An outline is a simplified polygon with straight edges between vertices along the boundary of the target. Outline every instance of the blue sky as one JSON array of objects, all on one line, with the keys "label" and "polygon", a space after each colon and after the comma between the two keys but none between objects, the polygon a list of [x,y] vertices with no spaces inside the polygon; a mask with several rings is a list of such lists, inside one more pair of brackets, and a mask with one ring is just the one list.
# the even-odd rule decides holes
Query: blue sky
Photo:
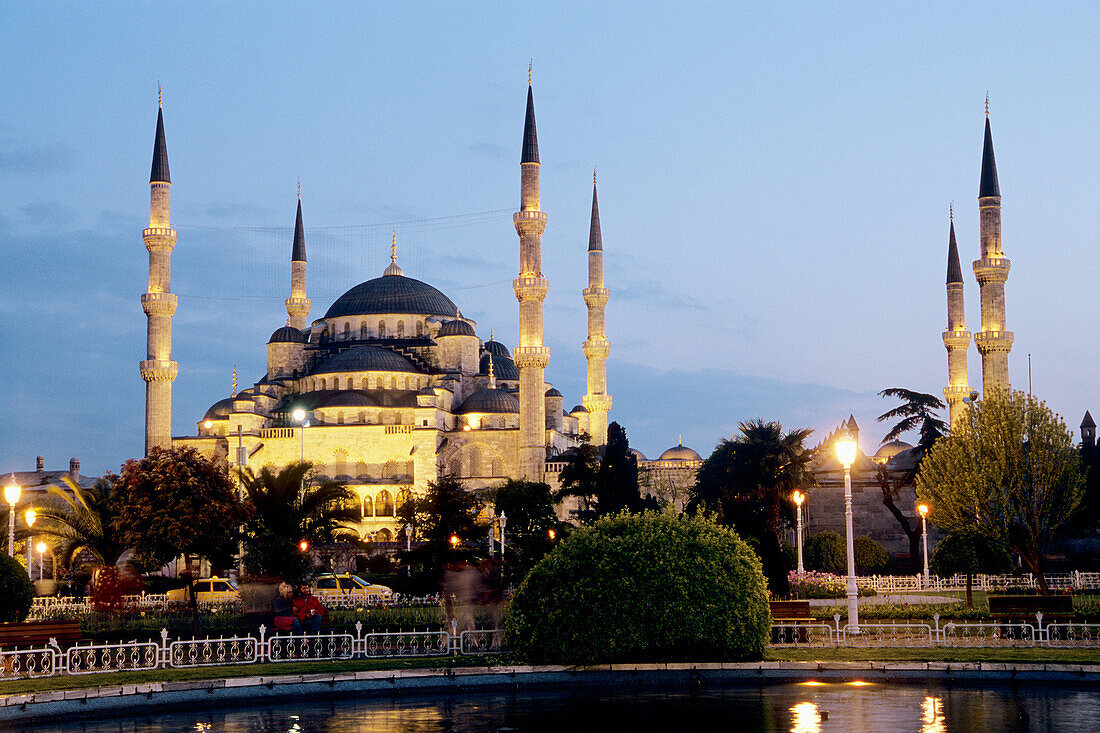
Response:
[{"label": "blue sky", "polygon": [[[1006,289],[1013,384],[1026,389],[1029,352],[1034,390],[1075,427],[1086,408],[1096,408],[1093,370],[1100,353],[1093,326],[1098,220],[1097,9],[1092,5],[787,3],[735,8],[731,3],[487,3],[438,7],[415,3],[41,3],[0,5],[0,94],[6,113],[0,119],[0,305],[5,337],[0,352],[0,470],[27,469],[39,453],[56,469],[78,455],[86,473],[100,473],[141,452],[144,388],[136,368],[144,353],[145,226],[158,79],[163,86],[178,245],[173,257],[173,289],[181,296],[174,327],[174,434],[190,434],[208,405],[228,394],[234,364],[247,385],[262,375],[266,337],[284,322],[297,177],[302,183],[315,318],[350,285],[379,275],[388,262],[389,230],[396,226],[404,272],[442,288],[488,333],[514,346],[518,311],[510,286],[519,247],[508,213],[516,208],[527,63],[532,57],[547,231],[543,241],[550,379],[573,405],[583,393],[584,288],[591,171],[598,166],[607,273],[612,417],[625,425],[633,444],[652,457],[682,439],[705,455],[742,420],[761,417],[826,432],[852,411],[865,430],[861,447],[872,452],[880,435],[873,417],[892,406],[874,393],[892,385],[940,394],[946,373],[944,285],[948,204],[954,201],[971,331],[979,329],[978,291],[968,264],[978,256],[977,192],[985,95],[988,90],[1003,201],[1004,248],[1014,267]],[[980,385],[980,358],[971,347],[970,385]]]}]

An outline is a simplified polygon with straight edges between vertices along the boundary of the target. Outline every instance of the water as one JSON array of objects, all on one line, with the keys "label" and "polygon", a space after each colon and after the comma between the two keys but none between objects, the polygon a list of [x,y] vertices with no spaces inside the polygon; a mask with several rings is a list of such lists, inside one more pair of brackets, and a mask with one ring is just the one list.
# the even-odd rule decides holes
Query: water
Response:
[{"label": "water", "polygon": [[694,731],[825,733],[880,733],[977,731],[981,733],[1009,733],[1020,731],[1097,732],[1100,728],[1100,690],[1046,686],[981,687],[906,686],[895,684],[798,684],[665,692],[481,693],[436,697],[308,700],[247,708],[207,708],[118,719],[48,724],[17,729],[27,733],[179,733],[436,733],[623,731],[627,733],[683,733]]}]

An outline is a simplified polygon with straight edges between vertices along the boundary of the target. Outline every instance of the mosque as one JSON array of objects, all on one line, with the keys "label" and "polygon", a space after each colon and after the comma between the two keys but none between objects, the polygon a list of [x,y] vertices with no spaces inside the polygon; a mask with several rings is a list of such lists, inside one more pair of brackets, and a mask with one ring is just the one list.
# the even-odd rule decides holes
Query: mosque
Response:
[{"label": "mosque", "polygon": [[443,475],[458,475],[472,491],[495,486],[510,477],[543,481],[548,460],[579,444],[585,433],[597,447],[605,443],[611,398],[607,391],[606,362],[611,347],[604,330],[604,310],[610,296],[603,280],[603,251],[596,186],[594,178],[588,256],[589,283],[581,294],[588,310],[588,337],[582,347],[587,360],[587,391],[580,404],[565,412],[562,394],[544,379],[551,352],[543,343],[542,305],[550,286],[541,269],[541,237],[548,221],[540,201],[540,165],[532,88],[528,87],[520,164],[520,210],[512,217],[519,240],[520,268],[513,285],[519,308],[519,344],[511,349],[492,337],[481,339],[477,325],[441,290],[405,274],[398,262],[395,233],[388,264],[379,276],[356,285],[335,300],[319,318],[310,319],[312,304],[307,295],[307,256],[300,191],[290,252],[290,287],[286,324],[274,329],[266,346],[266,374],[255,384],[213,404],[198,421],[195,435],[171,437],[171,388],[179,367],[171,357],[171,324],[178,297],[170,291],[170,259],[177,237],[170,221],[170,177],[162,108],[158,112],[151,175],[150,224],[142,234],[149,253],[149,287],[140,299],[148,321],[148,355],[139,368],[147,386],[145,447],[190,446],[240,467],[280,466],[303,459],[314,463],[317,475],[345,481],[358,497],[361,514],[360,533],[384,542],[398,537],[395,507]]}]

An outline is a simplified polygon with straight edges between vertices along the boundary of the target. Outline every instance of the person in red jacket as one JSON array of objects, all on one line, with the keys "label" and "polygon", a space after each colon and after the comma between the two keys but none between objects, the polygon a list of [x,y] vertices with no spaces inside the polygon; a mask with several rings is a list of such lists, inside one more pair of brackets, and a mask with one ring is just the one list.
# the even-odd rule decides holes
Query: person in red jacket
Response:
[{"label": "person in red jacket", "polygon": [[310,584],[301,584],[292,601],[294,614],[306,634],[315,634],[319,633],[322,620],[325,614],[325,609],[316,597],[312,596]]}]

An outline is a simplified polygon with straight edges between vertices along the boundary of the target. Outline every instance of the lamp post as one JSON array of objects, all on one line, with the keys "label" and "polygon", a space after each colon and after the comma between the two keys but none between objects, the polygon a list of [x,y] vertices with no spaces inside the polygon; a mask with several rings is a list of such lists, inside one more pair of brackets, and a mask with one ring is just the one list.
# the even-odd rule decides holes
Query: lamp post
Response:
[{"label": "lamp post", "polygon": [[797,490],[792,493],[792,498],[796,506],[796,536],[797,558],[797,571],[799,575],[804,574],[803,553],[802,518],[801,508],[806,496],[801,492]]},{"label": "lamp post", "polygon": [[[34,508],[28,508],[25,513],[25,519],[29,529],[33,528],[37,516]],[[28,576],[30,576],[32,564],[32,543],[33,537],[28,537],[27,546],[27,570]]]},{"label": "lamp post", "polygon": [[502,561],[505,555],[505,532],[506,516],[504,512],[500,512],[498,519],[500,534],[500,545]]},{"label": "lamp post", "polygon": [[930,585],[929,560],[928,557],[927,531],[926,519],[929,509],[928,504],[920,503],[917,508],[922,520],[923,563],[923,583],[926,588]]},{"label": "lamp post", "polygon": [[849,433],[844,433],[838,439],[835,445],[838,459],[844,468],[844,491],[847,559],[848,574],[846,581],[846,592],[848,612],[848,622],[852,629],[853,633],[859,633],[858,606],[858,594],[855,573],[851,476],[851,465],[854,461],[858,446],[853,436]]},{"label": "lamp post", "polygon": [[406,539],[406,551],[411,553],[411,548],[412,534],[413,528],[411,523],[405,525]]},{"label": "lamp post", "polygon": [[4,486],[4,495],[6,500],[9,504],[9,524],[8,555],[14,558],[14,541],[15,519],[15,506],[19,499],[21,490],[12,473],[10,479],[10,483]]},{"label": "lamp post", "polygon": [[39,542],[36,547],[39,557],[39,581],[43,580],[43,575],[44,565],[43,556],[48,547],[45,542]]},{"label": "lamp post", "polygon": [[490,558],[494,557],[494,530],[493,521],[491,517],[488,524],[488,546]]},{"label": "lamp post", "polygon": [[301,408],[295,408],[292,413],[292,419],[300,425],[300,462],[304,462],[304,436],[305,428],[309,427],[309,423],[306,419],[307,412]]}]

